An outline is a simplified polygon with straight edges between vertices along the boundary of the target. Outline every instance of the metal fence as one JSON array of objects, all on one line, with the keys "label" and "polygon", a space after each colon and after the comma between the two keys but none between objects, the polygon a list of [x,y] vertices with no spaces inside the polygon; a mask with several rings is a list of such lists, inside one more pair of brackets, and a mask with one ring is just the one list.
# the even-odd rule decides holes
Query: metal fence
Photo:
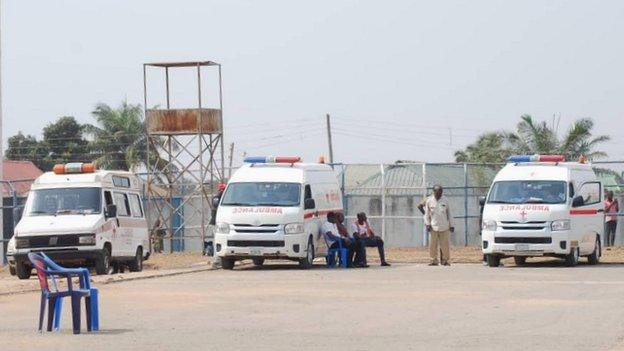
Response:
[{"label": "metal fence", "polygon": [[[366,212],[375,231],[383,237],[388,247],[411,247],[426,246],[428,242],[422,215],[417,208],[431,192],[434,185],[439,184],[444,188],[444,194],[448,197],[455,222],[455,232],[452,238],[453,245],[480,245],[479,218],[480,214],[479,197],[486,194],[492,181],[502,164],[412,163],[396,163],[392,164],[333,164],[343,196],[343,203],[347,220],[352,222],[358,212]],[[192,251],[199,252],[204,249],[204,241],[210,241],[212,234],[209,228],[205,237],[198,236],[194,231],[198,223],[196,212],[198,205],[195,198],[173,200],[180,202],[172,236],[163,237],[164,252],[179,251]],[[3,209],[4,217],[4,229],[0,244],[6,243],[12,235],[15,224],[19,221],[27,193],[33,180],[27,179],[16,181],[2,181],[4,189]],[[624,174],[624,161],[618,162],[593,162],[594,169],[603,183],[605,190],[613,190],[620,204],[615,245],[624,245]],[[157,217],[155,205],[144,197],[143,201],[149,220],[150,233],[155,234],[154,225]],[[205,205],[205,217],[210,218],[210,207]]]}]

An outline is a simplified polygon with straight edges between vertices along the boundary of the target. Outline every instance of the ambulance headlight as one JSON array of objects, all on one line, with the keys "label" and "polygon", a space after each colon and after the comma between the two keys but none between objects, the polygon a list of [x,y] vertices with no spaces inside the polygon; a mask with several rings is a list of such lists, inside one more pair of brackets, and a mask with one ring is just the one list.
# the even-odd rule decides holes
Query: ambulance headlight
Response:
[{"label": "ambulance headlight", "polygon": [[14,244],[16,249],[18,249],[27,248],[29,245],[29,239],[27,238],[14,238]]},{"label": "ambulance headlight", "polygon": [[217,223],[216,228],[216,233],[221,234],[229,234],[230,230],[230,225],[229,223],[221,222],[222,223]]},{"label": "ambulance headlight", "polygon": [[296,234],[301,233],[304,231],[304,227],[302,223],[291,223],[285,225],[284,230],[285,234]]},{"label": "ambulance headlight", "polygon": [[13,236],[9,241],[7,245],[7,255],[11,255],[12,254],[15,252],[15,239]]},{"label": "ambulance headlight", "polygon": [[551,223],[551,231],[561,231],[570,230],[571,226],[570,225],[570,220],[568,219],[564,219],[560,220],[556,220]]},{"label": "ambulance headlight", "polygon": [[83,235],[79,236],[78,241],[79,244],[82,245],[95,245],[96,241],[95,234],[86,234],[88,235]]},{"label": "ambulance headlight", "polygon": [[493,231],[494,231],[498,228],[497,227],[496,221],[492,220],[484,220],[482,223],[482,230]]}]

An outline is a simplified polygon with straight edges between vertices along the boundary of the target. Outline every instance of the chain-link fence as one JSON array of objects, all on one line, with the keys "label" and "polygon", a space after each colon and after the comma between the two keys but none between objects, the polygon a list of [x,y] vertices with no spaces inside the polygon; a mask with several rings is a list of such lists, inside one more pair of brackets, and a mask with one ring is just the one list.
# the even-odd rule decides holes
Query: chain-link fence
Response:
[{"label": "chain-link fence", "polygon": [[[411,247],[426,246],[428,242],[422,216],[418,207],[431,192],[434,185],[439,184],[444,188],[444,194],[448,197],[455,223],[455,232],[452,238],[453,245],[480,245],[479,218],[480,214],[479,197],[486,194],[492,181],[503,164],[411,163],[389,164],[333,164],[343,195],[343,200],[347,221],[353,221],[358,212],[366,212],[376,233],[384,237],[387,247]],[[155,197],[148,201],[145,191],[143,201],[146,210],[150,232],[155,240],[162,240],[162,247],[164,252],[181,251],[201,252],[212,239],[212,228],[205,228],[205,236],[198,235],[201,212],[205,218],[210,218],[210,204],[201,204],[199,197],[180,194],[169,199],[165,191],[161,198]],[[605,190],[612,190],[620,205],[619,214],[612,215],[617,218],[615,245],[624,245],[624,166],[623,162],[593,162],[594,169],[603,184]],[[19,220],[32,179],[15,181],[3,181],[3,196],[4,230],[0,243],[5,243],[13,234],[13,228]],[[172,211],[170,223],[156,227],[159,212]],[[237,167],[233,167],[225,175],[233,173]],[[163,230],[169,224],[172,230]],[[158,232],[165,234],[158,237]]]}]

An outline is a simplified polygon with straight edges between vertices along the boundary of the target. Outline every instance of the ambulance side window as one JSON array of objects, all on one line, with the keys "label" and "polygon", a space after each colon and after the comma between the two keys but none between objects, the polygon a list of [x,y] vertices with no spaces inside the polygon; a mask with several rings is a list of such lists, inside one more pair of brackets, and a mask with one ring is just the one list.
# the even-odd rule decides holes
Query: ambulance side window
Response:
[{"label": "ambulance side window", "polygon": [[132,212],[133,217],[137,217],[139,218],[143,217],[143,212],[141,207],[141,203],[138,195],[134,194],[129,194],[130,205]]},{"label": "ambulance side window", "polygon": [[584,202],[582,203],[585,205],[589,205],[596,204],[601,202],[601,184],[598,182],[589,182],[582,185],[579,190],[578,195],[583,197]]},{"label": "ambulance side window", "polygon": [[127,195],[124,193],[119,193],[115,192],[114,197],[115,203],[117,207],[117,215],[120,216],[124,217],[128,217],[130,214],[129,204]]},{"label": "ambulance side window", "polygon": [[569,198],[574,198],[575,195],[573,183],[571,181],[569,184]]},{"label": "ambulance side window", "polygon": [[311,188],[310,185],[306,185],[305,187],[304,194],[304,200],[312,198]]}]

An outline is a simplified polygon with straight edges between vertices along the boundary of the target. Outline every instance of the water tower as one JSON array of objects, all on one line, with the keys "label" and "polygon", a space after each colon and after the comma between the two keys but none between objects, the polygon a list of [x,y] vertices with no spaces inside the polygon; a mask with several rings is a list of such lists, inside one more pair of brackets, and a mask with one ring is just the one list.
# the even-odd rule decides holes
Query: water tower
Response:
[{"label": "water tower", "polygon": [[[143,65],[144,81],[144,103],[148,144],[147,151],[147,195],[148,221],[150,228],[164,236],[162,243],[170,252],[175,251],[203,249],[204,240],[209,233],[207,229],[210,219],[211,198],[216,191],[217,184],[224,178],[224,156],[222,106],[221,65],[211,61],[192,62],[147,63]],[[193,101],[196,95],[196,105],[179,108],[172,108],[170,80],[170,74],[174,71],[192,70],[194,76],[189,85],[182,89],[193,92]],[[164,100],[153,99],[156,103],[148,101],[148,81],[148,75],[152,74],[159,69],[164,76]],[[217,70],[219,83],[214,83],[213,90],[204,90],[202,84],[202,70]],[[208,107],[202,100],[202,91],[218,94],[217,106]],[[164,108],[157,104],[164,102]],[[156,84],[150,81],[149,86]]]}]

